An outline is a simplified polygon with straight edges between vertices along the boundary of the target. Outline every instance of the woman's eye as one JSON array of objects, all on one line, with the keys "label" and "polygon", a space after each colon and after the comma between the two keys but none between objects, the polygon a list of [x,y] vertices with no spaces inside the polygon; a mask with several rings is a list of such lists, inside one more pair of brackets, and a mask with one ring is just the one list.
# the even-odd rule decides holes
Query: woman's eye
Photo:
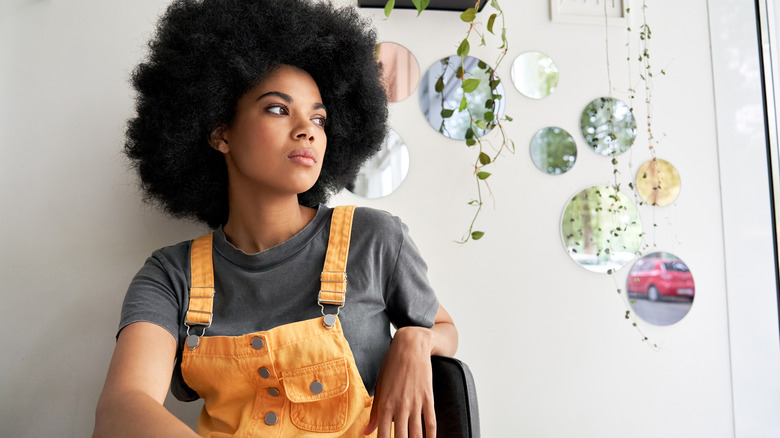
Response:
[{"label": "woman's eye", "polygon": [[279,115],[283,115],[287,114],[287,109],[283,106],[279,105],[275,105],[267,108],[267,111],[271,112],[271,113]]},{"label": "woman's eye", "polygon": [[314,122],[320,126],[324,127],[326,123],[326,118],[324,117],[315,117],[313,120]]}]

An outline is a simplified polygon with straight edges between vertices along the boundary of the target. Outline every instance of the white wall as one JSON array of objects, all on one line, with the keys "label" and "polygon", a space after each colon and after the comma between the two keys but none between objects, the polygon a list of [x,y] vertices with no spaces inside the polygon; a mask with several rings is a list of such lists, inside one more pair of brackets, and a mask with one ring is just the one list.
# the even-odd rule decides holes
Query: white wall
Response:
[{"label": "white wall", "polygon": [[[732,183],[720,179],[716,114],[707,1],[651,2],[648,14],[653,30],[652,57],[668,74],[655,82],[654,117],[656,132],[666,134],[656,151],[680,170],[683,188],[676,205],[660,209],[639,208],[652,244],[681,256],[695,274],[697,297],[689,315],[669,327],[639,326],[662,349],[653,352],[623,317],[625,308],[611,278],[586,271],[572,262],[563,250],[559,233],[560,214],[568,198],[586,186],[609,184],[612,168],[608,160],[586,149],[578,130],[579,113],[591,99],[607,94],[603,26],[550,23],[548,1],[503,1],[509,20],[510,53],[498,73],[506,80],[510,134],[518,151],[501,159],[491,179],[497,207],[482,214],[479,227],[488,232],[483,240],[462,246],[452,242],[464,233],[472,212],[465,204],[474,194],[469,168],[473,152],[433,131],[421,117],[415,96],[391,106],[391,122],[410,148],[411,166],[408,178],[394,195],[373,202],[342,193],[332,203],[354,203],[389,210],[404,218],[430,266],[430,278],[460,328],[461,340],[458,356],[469,364],[478,382],[483,436],[584,437],[734,437],[728,308],[742,298],[735,293],[727,298],[726,266],[721,186]],[[99,1],[6,0],[0,6],[0,191],[2,215],[3,334],[0,338],[0,435],[17,437],[84,436],[91,432],[94,408],[107,369],[123,293],[130,279],[153,249],[198,235],[202,227],[167,219],[143,204],[120,151],[124,124],[133,109],[127,76],[138,60],[165,0]],[[454,13],[397,11],[386,21],[378,10],[368,10],[383,40],[399,42],[414,51],[423,71],[440,57],[453,54],[466,29]],[[531,163],[527,144],[538,129],[552,125],[562,126],[576,137],[580,157],[571,172],[555,178],[541,173]],[[540,102],[523,97],[509,83],[509,64],[519,53],[530,50],[544,51],[554,59],[561,71],[559,89]],[[609,29],[614,97],[626,99],[625,30],[618,26]],[[620,157],[621,179],[630,181],[629,157],[634,169],[650,157],[645,139],[640,138],[630,153]],[[168,405],[186,418],[193,418],[195,408],[174,401]],[[495,58],[488,49],[474,48],[490,64]],[[643,133],[644,107],[636,104],[637,118]],[[624,284],[627,270],[622,269],[615,278]],[[717,117],[718,126],[737,123]]]}]

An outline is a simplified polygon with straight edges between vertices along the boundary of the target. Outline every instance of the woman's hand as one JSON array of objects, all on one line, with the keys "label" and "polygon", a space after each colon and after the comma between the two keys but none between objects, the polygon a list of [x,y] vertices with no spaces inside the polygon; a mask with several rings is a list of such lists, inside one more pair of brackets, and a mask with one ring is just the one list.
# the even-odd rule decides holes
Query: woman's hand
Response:
[{"label": "woman's hand", "polygon": [[378,429],[378,438],[389,438],[394,423],[394,438],[413,438],[422,437],[424,427],[427,438],[434,438],[436,434],[436,420],[435,416],[432,384],[431,355],[453,355],[457,347],[457,332],[451,318],[443,308],[439,307],[433,327],[429,329],[422,327],[405,327],[398,329],[383,362],[377,382],[370,420],[364,432],[367,435]]}]

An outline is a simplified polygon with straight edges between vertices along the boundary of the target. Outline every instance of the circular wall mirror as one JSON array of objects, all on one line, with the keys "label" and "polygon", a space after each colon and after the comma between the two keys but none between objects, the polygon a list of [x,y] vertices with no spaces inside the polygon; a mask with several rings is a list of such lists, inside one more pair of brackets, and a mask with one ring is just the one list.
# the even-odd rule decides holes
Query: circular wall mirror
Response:
[{"label": "circular wall mirror", "polygon": [[547,127],[538,131],[533,137],[531,141],[531,158],[537,168],[550,175],[558,175],[566,172],[572,168],[576,160],[577,154],[576,144],[572,136],[564,129],[557,127]]},{"label": "circular wall mirror", "polygon": [[377,45],[377,58],[383,67],[382,75],[389,102],[398,102],[405,99],[412,94],[418,83],[420,75],[418,62],[412,53],[404,47],[396,43],[390,42],[382,42]]},{"label": "circular wall mirror", "polygon": [[587,145],[601,155],[605,156],[621,154],[631,147],[636,137],[636,121],[629,107],[620,100],[608,97],[601,97],[590,102],[582,112],[580,123],[581,130]]},{"label": "circular wall mirror", "polygon": [[636,188],[638,193],[643,200],[648,203],[655,206],[665,206],[674,202],[678,197],[681,187],[680,175],[675,167],[670,163],[664,160],[655,158],[642,164],[636,174]]},{"label": "circular wall mirror", "polygon": [[609,186],[593,186],[580,192],[570,199],[563,212],[561,224],[561,233],[564,246],[573,260],[581,266],[593,272],[605,273],[609,270],[617,270],[633,260],[641,244],[642,232],[641,220],[635,205],[626,195]]},{"label": "circular wall mirror", "polygon": [[558,82],[558,71],[557,67],[551,58],[544,54],[539,52],[526,52],[519,55],[512,64],[511,71],[512,81],[519,92],[528,97],[535,99],[541,99],[550,95],[556,89]]},{"label": "circular wall mirror", "polygon": [[630,303],[635,314],[648,323],[661,326],[675,323],[682,319],[689,311],[694,300],[695,288],[693,277],[687,265],[679,258],[672,253],[664,252],[656,252],[646,255],[635,262],[630,271],[627,280],[627,289],[630,299]]},{"label": "circular wall mirror", "polygon": [[[483,136],[495,127],[499,119],[503,117],[505,106],[505,93],[503,85],[498,77],[494,75],[493,69],[484,62],[476,58],[467,56],[462,65],[466,81],[462,81],[457,74],[461,68],[461,60],[459,56],[454,55],[434,63],[425,74],[420,85],[420,107],[427,121],[436,131],[449,138],[460,140],[470,139]],[[464,86],[469,87],[475,86],[467,95],[468,99],[464,99]],[[471,123],[472,116],[477,122]]]},{"label": "circular wall mirror", "polygon": [[347,187],[354,194],[372,199],[387,196],[398,188],[407,175],[409,167],[409,155],[407,147],[401,137],[394,130],[389,129],[379,151],[362,165],[353,183]]}]

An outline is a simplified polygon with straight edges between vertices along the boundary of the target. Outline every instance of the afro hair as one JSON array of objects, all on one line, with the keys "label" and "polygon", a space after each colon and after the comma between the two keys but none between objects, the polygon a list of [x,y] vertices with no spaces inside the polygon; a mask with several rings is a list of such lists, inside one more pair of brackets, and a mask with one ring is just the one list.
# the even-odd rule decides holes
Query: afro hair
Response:
[{"label": "afro hair", "polygon": [[172,216],[199,220],[214,228],[225,224],[228,216],[227,173],[224,156],[209,146],[208,138],[213,129],[232,123],[239,98],[281,65],[294,66],[309,73],[318,85],[324,103],[328,109],[328,122],[325,127],[328,143],[320,177],[311,189],[298,195],[300,205],[311,206],[321,203],[353,181],[362,163],[377,151],[386,132],[387,102],[381,79],[381,69],[376,60],[376,34],[352,7],[337,8],[329,3],[304,0],[174,0],[160,20],[156,33],[150,42],[148,58],[133,71],[132,84],[137,92],[136,105],[137,115],[128,122],[124,151],[138,172],[146,200],[161,207]]}]

